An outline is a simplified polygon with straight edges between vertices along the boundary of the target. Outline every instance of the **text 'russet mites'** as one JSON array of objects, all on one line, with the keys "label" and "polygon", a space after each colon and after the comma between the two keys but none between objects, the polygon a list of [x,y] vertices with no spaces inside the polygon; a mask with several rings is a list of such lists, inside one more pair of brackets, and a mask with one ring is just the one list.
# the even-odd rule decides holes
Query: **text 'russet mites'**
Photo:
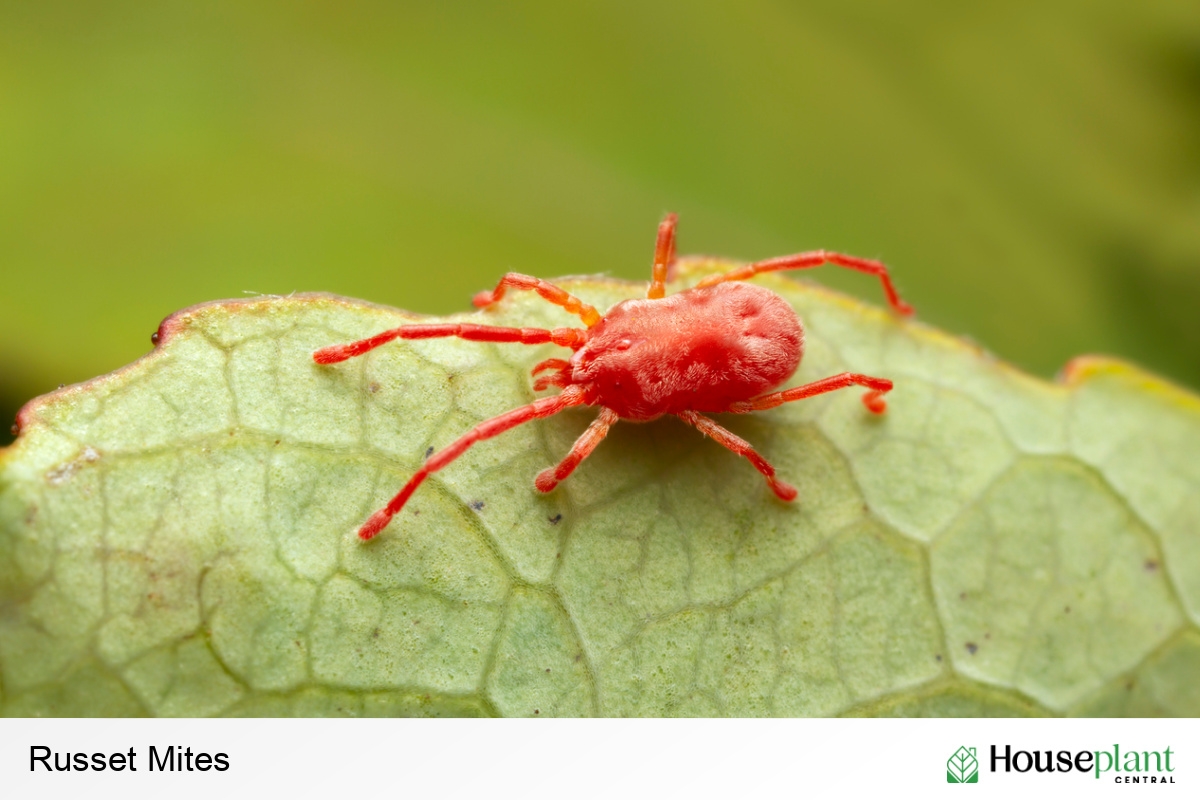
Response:
[{"label": "text 'russet mites'", "polygon": [[[30,747],[30,768],[32,772],[106,771],[120,772],[125,771],[138,772],[139,756],[132,747],[125,751],[109,753],[60,752],[43,745],[35,745]],[[151,772],[206,772],[210,770],[221,772],[228,770],[230,766],[229,757],[225,752],[213,754],[193,751],[190,747],[172,745],[165,748],[150,746],[147,759],[140,763]]]}]

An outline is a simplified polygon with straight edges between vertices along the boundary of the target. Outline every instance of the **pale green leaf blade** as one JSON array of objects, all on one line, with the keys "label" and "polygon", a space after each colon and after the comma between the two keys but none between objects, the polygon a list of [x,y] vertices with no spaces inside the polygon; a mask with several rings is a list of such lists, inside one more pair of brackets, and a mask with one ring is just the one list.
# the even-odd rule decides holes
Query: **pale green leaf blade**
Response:
[{"label": "pale green leaf blade", "polygon": [[[801,493],[794,505],[778,502],[749,464],[674,420],[618,425],[592,457],[552,495],[536,493],[532,477],[562,456],[596,411],[578,408],[484,442],[429,480],[380,538],[365,546],[353,535],[358,525],[393,494],[425,457],[481,420],[532,400],[529,366],[562,350],[446,340],[398,342],[337,366],[315,366],[310,353],[415,319],[396,310],[325,296],[256,299],[200,305],[169,318],[155,352],[118,373],[41,398],[22,411],[20,438],[0,456],[0,666],[4,713],[20,715],[403,714],[605,715],[1060,714],[1200,714],[1193,677],[1200,662],[1200,400],[1129,367],[1101,360],[1076,361],[1063,384],[1042,383],[923,325],[784,278],[762,281],[791,302],[807,325],[807,351],[796,384],[848,369],[894,379],[887,415],[872,417],[849,390],[722,422],[754,444]],[[571,324],[560,310],[519,294],[495,309],[457,318],[527,327]],[[638,285],[576,278],[562,284],[602,309],[644,290]],[[721,265],[692,261],[679,288]]]}]

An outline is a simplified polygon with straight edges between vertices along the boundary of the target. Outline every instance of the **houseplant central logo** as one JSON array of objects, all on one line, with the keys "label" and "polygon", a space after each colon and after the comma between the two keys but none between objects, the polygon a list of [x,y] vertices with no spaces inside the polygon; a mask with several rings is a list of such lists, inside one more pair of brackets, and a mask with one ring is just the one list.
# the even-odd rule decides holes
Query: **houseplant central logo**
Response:
[{"label": "houseplant central logo", "polygon": [[979,766],[976,756],[976,747],[968,748],[964,746],[959,748],[947,761],[947,783],[977,783]]}]

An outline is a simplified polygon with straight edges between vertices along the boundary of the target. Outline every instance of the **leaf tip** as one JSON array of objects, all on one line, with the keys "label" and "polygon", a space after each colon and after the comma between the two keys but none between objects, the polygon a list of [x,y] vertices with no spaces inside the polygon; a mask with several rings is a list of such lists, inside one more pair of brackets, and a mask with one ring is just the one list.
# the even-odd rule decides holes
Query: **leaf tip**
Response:
[{"label": "leaf tip", "polygon": [[1135,364],[1106,355],[1086,354],[1071,359],[1062,369],[1057,377],[1058,382],[1071,389],[1075,389],[1096,378],[1111,377],[1124,382],[1135,385],[1148,393],[1164,397],[1176,404],[1200,413],[1200,399],[1193,392]]}]

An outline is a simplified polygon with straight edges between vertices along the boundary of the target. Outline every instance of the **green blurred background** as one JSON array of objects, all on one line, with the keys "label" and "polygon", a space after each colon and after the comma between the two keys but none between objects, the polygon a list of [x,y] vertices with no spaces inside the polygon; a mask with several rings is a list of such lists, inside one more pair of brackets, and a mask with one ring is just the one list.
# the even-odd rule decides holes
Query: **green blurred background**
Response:
[{"label": "green blurred background", "polygon": [[[511,268],[543,276],[590,273],[647,279],[656,223],[668,209],[681,212],[680,251],[752,259],[821,247],[886,259],[921,320],[970,337],[1028,370],[1049,377],[1075,353],[1104,352],[1135,360],[1193,388],[1200,386],[1200,2],[1043,0],[981,4],[856,2],[622,3],[74,2],[0,2],[0,410],[7,419],[31,396],[120,367],[149,349],[149,336],[164,315],[202,300],[321,289],[434,314],[468,309],[470,296]],[[877,282],[827,267],[811,277],[882,304]]]}]

